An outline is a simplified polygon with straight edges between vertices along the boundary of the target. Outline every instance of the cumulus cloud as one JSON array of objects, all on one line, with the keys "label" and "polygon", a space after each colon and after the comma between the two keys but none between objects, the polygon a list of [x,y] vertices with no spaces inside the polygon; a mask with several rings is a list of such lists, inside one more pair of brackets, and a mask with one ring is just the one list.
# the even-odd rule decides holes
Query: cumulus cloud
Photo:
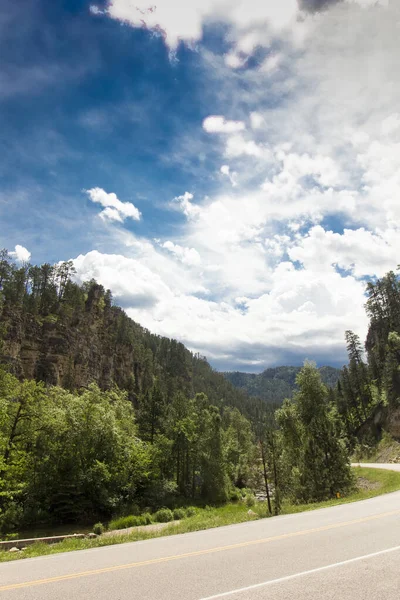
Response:
[{"label": "cumulus cloud", "polygon": [[85,191],[92,202],[97,203],[104,207],[99,216],[105,221],[114,221],[122,223],[128,218],[135,220],[140,220],[141,214],[139,210],[130,202],[123,202],[119,200],[115,193],[108,193],[101,188],[96,187]]},{"label": "cumulus cloud", "polygon": [[16,245],[14,251],[9,253],[16,261],[21,263],[28,262],[31,258],[31,252],[30,252],[24,247],[20,245]]},{"label": "cumulus cloud", "polygon": [[[300,52],[295,38],[288,36],[285,27],[294,23],[299,8],[287,2],[287,15],[274,21],[275,32],[271,35],[272,7],[281,10],[285,3],[236,2],[221,19],[235,24],[237,32],[232,34],[233,51],[215,60],[221,70],[213,75],[228,87],[223,114],[236,114],[237,122],[213,114],[202,123],[205,132],[223,134],[216,144],[226,188],[204,200],[193,203],[193,194],[187,192],[170,203],[188,218],[174,239],[171,233],[154,248],[150,243],[132,241],[121,254],[134,251],[136,256],[125,259],[91,254],[78,260],[80,276],[95,276],[115,287],[132,317],[159,334],[180,338],[192,349],[208,355],[216,366],[250,368],[279,363],[290,357],[299,362],[306,357],[324,360],[346,361],[342,334],[350,327],[362,336],[366,333],[364,279],[396,268],[400,251],[400,117],[398,112],[400,55],[398,28],[400,5],[365,1],[303,2],[301,8],[311,14],[302,20],[312,33]],[[220,2],[185,2],[185,18],[161,12],[143,15],[148,28],[157,23],[165,32],[167,44],[174,48],[179,40],[200,40],[202,22],[216,14]],[[259,43],[269,46],[273,37],[280,40],[279,53],[270,53],[257,70],[246,67],[247,57]],[[141,26],[128,4],[114,0],[107,8],[109,16]],[[136,301],[143,281],[151,303]],[[110,268],[119,260],[125,266],[112,279]],[[226,79],[227,65],[231,68],[244,67]],[[248,10],[241,23],[238,17],[240,10]],[[230,188],[238,176],[241,188]],[[207,138],[214,151],[215,136]],[[103,207],[119,212],[113,203]],[[126,279],[125,270],[134,274]],[[118,218],[112,212],[107,219]]]},{"label": "cumulus cloud", "polygon": [[190,192],[186,192],[182,195],[174,198],[174,202],[178,204],[179,208],[188,219],[194,219],[199,216],[201,212],[201,208],[191,202],[194,198],[193,194],[189,193]]},{"label": "cumulus cloud", "polygon": [[190,43],[197,42],[201,39],[203,24],[208,20],[229,21],[248,36],[248,30],[252,27],[267,24],[277,31],[290,24],[295,18],[298,13],[298,7],[297,0],[266,0],[262,3],[258,0],[243,0],[232,3],[225,0],[188,0],[184,3],[179,0],[160,0],[152,6],[147,0],[109,0],[105,10],[101,11],[94,4],[90,9],[92,13],[104,12],[111,18],[135,27],[146,28],[163,36],[168,47],[174,51],[181,40]]},{"label": "cumulus cloud", "polygon": [[172,287],[168,281],[168,273],[148,269],[135,260],[119,255],[105,255],[94,251],[75,259],[78,280],[85,280],[94,277],[106,287],[111,287],[118,302],[126,308],[130,316],[151,330],[162,335],[177,336],[193,350],[206,353],[218,367],[237,365],[245,367],[279,361],[285,352],[289,352],[300,361],[306,356],[315,356],[316,348],[321,356],[329,356],[334,350],[338,361],[344,358],[342,332],[351,325],[355,330],[365,327],[365,317],[359,308],[363,300],[363,285],[351,277],[343,278],[333,269],[327,269],[322,276],[309,270],[296,271],[291,263],[282,263],[273,271],[271,279],[271,290],[256,298],[240,297],[240,303],[211,300],[185,293],[178,287]]},{"label": "cumulus cloud", "polygon": [[79,282],[87,281],[93,278],[100,282],[106,289],[111,289],[117,301],[125,307],[141,307],[141,309],[148,309],[156,304],[160,297],[166,297],[170,294],[170,290],[159,275],[150,269],[139,260],[119,255],[102,254],[97,251],[92,251],[87,254],[78,256],[73,262],[77,271],[76,276]]},{"label": "cumulus cloud", "polygon": [[190,266],[197,266],[201,264],[201,258],[199,252],[194,248],[190,248],[184,247],[178,244],[175,244],[171,241],[167,241],[160,244],[162,248],[166,249],[172,254],[178,258],[183,264]]},{"label": "cumulus cloud", "polygon": [[320,272],[335,265],[352,273],[355,277],[360,278],[367,276],[382,276],[387,272],[394,269],[400,255],[400,228],[391,229],[378,233],[374,233],[363,228],[353,230],[347,229],[341,234],[326,230],[320,226],[315,226],[293,247],[288,252],[292,260],[301,262],[304,266],[315,272]]},{"label": "cumulus cloud", "polygon": [[203,122],[203,129],[208,133],[217,133],[230,134],[239,132],[245,130],[245,124],[240,121],[231,121],[227,120],[222,116],[208,116]]}]

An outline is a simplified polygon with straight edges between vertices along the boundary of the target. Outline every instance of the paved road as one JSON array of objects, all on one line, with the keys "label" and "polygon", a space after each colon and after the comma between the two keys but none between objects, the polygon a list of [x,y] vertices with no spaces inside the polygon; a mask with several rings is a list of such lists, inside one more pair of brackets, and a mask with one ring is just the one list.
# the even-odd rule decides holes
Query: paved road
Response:
[{"label": "paved road", "polygon": [[140,600],[216,600],[220,598],[231,600],[259,600],[263,599],[286,600],[397,600],[400,596],[400,491],[366,501],[303,513],[171,537],[0,564],[0,600]]},{"label": "paved road", "polygon": [[351,466],[357,466],[371,468],[375,468],[395,471],[400,472],[400,464],[397,463],[395,464],[371,463],[355,463]]}]

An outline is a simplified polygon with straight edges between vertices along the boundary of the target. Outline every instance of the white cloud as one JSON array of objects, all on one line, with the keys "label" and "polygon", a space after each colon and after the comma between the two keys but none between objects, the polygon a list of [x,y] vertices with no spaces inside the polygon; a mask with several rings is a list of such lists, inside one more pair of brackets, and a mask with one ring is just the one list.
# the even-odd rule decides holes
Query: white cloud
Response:
[{"label": "white cloud", "polygon": [[243,155],[267,159],[271,157],[271,152],[268,146],[258,144],[252,140],[246,139],[240,135],[231,135],[227,141],[225,151],[226,156],[231,157],[238,157]]},{"label": "white cloud", "polygon": [[229,165],[222,165],[220,169],[220,172],[230,180],[232,187],[236,187],[238,185],[237,180],[237,174],[235,171],[231,171]]},{"label": "white cloud", "polygon": [[246,63],[248,59],[248,57],[239,56],[236,52],[231,52],[225,55],[225,64],[231,68],[234,69],[238,69],[243,67]]},{"label": "white cloud", "polygon": [[277,70],[281,63],[283,58],[283,54],[277,53],[268,56],[259,68],[259,71],[262,73],[272,74],[273,73]]},{"label": "white cloud", "polygon": [[357,331],[363,330],[366,320],[364,315],[359,309],[363,299],[363,285],[351,277],[343,278],[332,269],[327,269],[322,275],[308,270],[296,271],[290,263],[281,263],[271,275],[271,290],[253,299],[246,296],[237,298],[231,302],[207,300],[185,293],[169,284],[167,272],[149,270],[135,260],[116,255],[104,255],[97,252],[92,252],[76,259],[77,276],[80,281],[94,277],[106,287],[111,288],[118,302],[124,306],[130,316],[151,330],[162,335],[177,337],[185,342],[192,350],[204,352],[219,366],[239,364],[243,365],[260,364],[277,361],[287,352],[301,360],[305,356],[312,356],[317,348],[321,359],[336,351],[339,357],[343,356],[342,332],[350,326]]},{"label": "white cloud", "polygon": [[174,202],[178,203],[180,209],[183,213],[188,219],[194,219],[199,216],[201,212],[201,208],[199,206],[192,204],[191,200],[195,197],[190,192],[186,192],[182,195],[174,198]]},{"label": "white cloud", "polygon": [[139,260],[119,255],[102,254],[97,251],[92,251],[87,254],[78,256],[73,262],[77,271],[76,278],[81,282],[89,280],[93,278],[100,282],[106,289],[111,289],[117,301],[125,307],[130,306],[137,306],[149,308],[157,303],[160,297],[168,298],[171,294],[170,290],[159,275],[150,269]]},{"label": "white cloud", "polygon": [[106,208],[98,215],[104,220],[123,222],[128,218],[132,218],[134,220],[140,220],[141,214],[139,210],[130,202],[121,202],[118,198],[115,193],[108,193],[101,188],[96,187],[85,191],[93,203],[97,203]]},{"label": "white cloud", "polygon": [[[202,36],[202,27],[207,20],[226,21],[230,22],[243,32],[244,39],[255,36],[249,29],[267,24],[275,30],[280,30],[293,22],[298,12],[297,0],[266,0],[262,3],[258,0],[252,0],[229,2],[225,0],[187,0],[183,2],[179,0],[159,0],[155,5],[150,5],[148,0],[110,0],[105,11],[109,17],[128,24],[134,27],[147,28],[163,36],[167,45],[174,51],[181,40],[189,43],[198,42]],[[92,6],[90,11],[95,12],[96,7]],[[247,40],[247,48],[252,43]]]},{"label": "white cloud", "polygon": [[262,128],[262,127],[264,123],[264,117],[260,114],[256,112],[252,112],[250,115],[251,128],[256,130]]},{"label": "white cloud", "polygon": [[[215,58],[213,76],[226,90],[219,98],[226,103],[220,112],[239,116],[237,122],[213,115],[203,122],[205,132],[227,134],[222,143],[219,137],[215,147],[220,150],[220,174],[227,178],[225,190],[195,204],[189,191],[171,203],[188,218],[175,237],[169,232],[156,249],[150,243],[131,238],[120,254],[133,253],[130,257],[95,255],[80,257],[79,272],[112,283],[131,316],[159,334],[177,337],[223,366],[275,364],[292,357],[345,360],[343,333],[350,328],[363,336],[367,326],[363,277],[382,274],[396,267],[400,253],[400,119],[398,111],[400,56],[399,28],[400,8],[398,2],[384,10],[378,5],[365,8],[343,1],[303,22],[303,32],[312,32],[299,53],[300,25],[293,24],[297,8],[275,19],[275,32],[266,23],[274,6],[280,11],[285,2],[264,3],[236,2],[221,17],[237,25],[229,41],[235,46],[227,55]],[[184,15],[163,12],[169,3],[162,4],[158,14],[143,15],[149,27],[158,22],[167,33],[166,42],[174,48],[179,40],[200,40],[203,20],[215,15],[221,2],[185,2]],[[269,56],[259,69],[246,69],[247,56],[260,44],[266,46],[278,36],[280,52]],[[127,3],[114,1],[114,18],[139,24]],[[234,180],[240,178],[240,189],[229,189]],[[299,37],[288,35],[285,28],[289,24]],[[134,301],[147,295],[152,302]],[[232,73],[224,65],[243,70]],[[123,264],[113,275],[113,264]],[[117,3],[122,13],[116,17]]]},{"label": "white cloud", "polygon": [[384,7],[388,7],[389,5],[389,0],[345,0],[347,3],[352,4],[357,4],[365,8],[377,5],[380,5]]},{"label": "white cloud", "polygon": [[227,120],[222,116],[208,116],[203,122],[203,129],[208,133],[219,133],[230,134],[242,131],[245,129],[245,124],[240,121],[231,121]]},{"label": "white cloud", "polygon": [[307,268],[317,273],[335,265],[352,273],[355,277],[360,278],[367,276],[382,276],[387,272],[394,269],[400,255],[400,229],[390,229],[380,233],[373,233],[362,228],[354,230],[345,229],[343,234],[326,231],[320,226],[315,226],[309,231],[308,235],[300,240],[298,244],[289,250],[289,255],[292,260],[299,261]]},{"label": "white cloud", "polygon": [[95,5],[90,5],[89,9],[90,13],[91,13],[95,15],[99,15],[104,14],[104,11],[103,11],[98,7]]},{"label": "white cloud", "polygon": [[24,247],[20,245],[16,245],[14,251],[9,254],[18,262],[22,263],[29,262],[31,258],[31,252],[30,252]]},{"label": "white cloud", "polygon": [[123,219],[120,212],[115,208],[110,207],[106,207],[99,215],[102,220],[107,221],[107,220],[112,221],[123,222]]},{"label": "white cloud", "polygon": [[166,249],[180,260],[184,264],[190,266],[197,266],[201,264],[201,259],[200,255],[195,248],[189,248],[181,246],[170,241],[167,241],[160,244],[162,248]]}]

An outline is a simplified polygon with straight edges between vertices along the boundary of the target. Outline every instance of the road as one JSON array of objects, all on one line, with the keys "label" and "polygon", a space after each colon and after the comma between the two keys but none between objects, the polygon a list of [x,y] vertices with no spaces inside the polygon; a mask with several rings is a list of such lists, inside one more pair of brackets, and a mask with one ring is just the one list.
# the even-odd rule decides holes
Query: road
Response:
[{"label": "road", "polygon": [[385,469],[391,470],[395,471],[400,472],[400,464],[392,464],[372,463],[355,463],[351,465],[353,466],[357,466],[370,468]]},{"label": "road", "polygon": [[0,599],[15,600],[170,600],[259,600],[263,599],[286,600],[398,600],[400,593],[400,491],[361,502],[171,537],[0,564]]}]

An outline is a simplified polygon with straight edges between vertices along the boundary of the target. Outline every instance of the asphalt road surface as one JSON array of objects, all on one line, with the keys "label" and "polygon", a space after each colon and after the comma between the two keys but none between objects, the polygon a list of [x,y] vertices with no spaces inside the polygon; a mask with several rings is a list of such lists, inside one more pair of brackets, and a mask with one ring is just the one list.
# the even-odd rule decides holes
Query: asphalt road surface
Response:
[{"label": "asphalt road surface", "polygon": [[0,564],[0,599],[17,600],[216,600],[223,597],[229,600],[334,600],[399,600],[400,593],[400,491],[361,502],[171,537]]}]

